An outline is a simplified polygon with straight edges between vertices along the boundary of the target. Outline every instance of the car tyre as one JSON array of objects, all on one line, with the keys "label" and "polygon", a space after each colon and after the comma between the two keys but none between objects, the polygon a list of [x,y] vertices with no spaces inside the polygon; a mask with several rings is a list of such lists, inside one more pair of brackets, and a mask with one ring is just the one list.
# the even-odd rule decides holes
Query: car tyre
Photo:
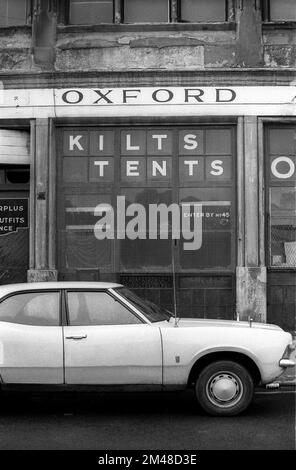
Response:
[{"label": "car tyre", "polygon": [[208,414],[218,416],[234,416],[243,412],[250,404],[252,400],[254,392],[254,385],[253,380],[248,370],[240,364],[232,361],[222,360],[210,364],[202,370],[196,382],[195,390],[197,399],[201,406]]}]

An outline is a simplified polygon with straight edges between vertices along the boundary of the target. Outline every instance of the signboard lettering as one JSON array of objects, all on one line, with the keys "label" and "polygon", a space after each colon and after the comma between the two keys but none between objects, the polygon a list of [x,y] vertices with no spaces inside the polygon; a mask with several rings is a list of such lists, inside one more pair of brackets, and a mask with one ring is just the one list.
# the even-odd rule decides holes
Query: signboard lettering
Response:
[{"label": "signboard lettering", "polygon": [[15,232],[16,232],[20,229],[28,228],[28,199],[16,199],[0,198],[0,236]]}]

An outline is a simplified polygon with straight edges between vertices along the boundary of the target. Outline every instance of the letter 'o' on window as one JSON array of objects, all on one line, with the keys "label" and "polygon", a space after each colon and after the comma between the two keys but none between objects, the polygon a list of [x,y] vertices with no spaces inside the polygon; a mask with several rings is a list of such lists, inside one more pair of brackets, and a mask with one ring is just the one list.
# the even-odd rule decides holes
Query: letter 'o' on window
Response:
[{"label": "letter 'o' on window", "polygon": [[296,5],[295,0],[270,0],[270,20],[273,21],[283,21],[285,20],[296,21]]},{"label": "letter 'o' on window", "polygon": [[26,24],[27,14],[27,0],[0,0],[0,26],[13,26],[22,25]]},{"label": "letter 'o' on window", "polygon": [[221,22],[226,20],[226,8],[224,0],[181,0],[181,21],[186,22]]},{"label": "letter 'o' on window", "polygon": [[169,22],[168,0],[124,0],[124,23],[136,23],[159,22]]},{"label": "letter 'o' on window", "polygon": [[95,1],[79,0],[70,0],[70,4],[69,21],[70,24],[92,24],[109,23],[113,23],[114,15],[114,4],[113,0],[99,0]]}]

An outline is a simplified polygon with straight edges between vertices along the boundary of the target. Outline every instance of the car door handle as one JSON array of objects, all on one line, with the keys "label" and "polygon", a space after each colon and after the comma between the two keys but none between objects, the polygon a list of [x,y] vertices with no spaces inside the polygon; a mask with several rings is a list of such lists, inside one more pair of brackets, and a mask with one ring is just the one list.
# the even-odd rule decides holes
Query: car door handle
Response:
[{"label": "car door handle", "polygon": [[66,336],[66,339],[80,340],[83,339],[87,338],[87,337],[86,333],[85,335],[78,335]]}]

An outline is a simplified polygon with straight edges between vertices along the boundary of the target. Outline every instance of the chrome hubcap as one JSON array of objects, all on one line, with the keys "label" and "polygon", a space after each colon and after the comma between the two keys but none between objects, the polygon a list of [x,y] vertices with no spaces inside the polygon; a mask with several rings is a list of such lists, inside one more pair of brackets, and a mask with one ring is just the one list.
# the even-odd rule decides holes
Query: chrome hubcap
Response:
[{"label": "chrome hubcap", "polygon": [[240,379],[236,374],[222,371],[211,377],[207,383],[206,390],[207,396],[210,401],[215,405],[223,408],[232,406],[239,402],[242,396],[243,392],[243,387],[242,383]]}]

